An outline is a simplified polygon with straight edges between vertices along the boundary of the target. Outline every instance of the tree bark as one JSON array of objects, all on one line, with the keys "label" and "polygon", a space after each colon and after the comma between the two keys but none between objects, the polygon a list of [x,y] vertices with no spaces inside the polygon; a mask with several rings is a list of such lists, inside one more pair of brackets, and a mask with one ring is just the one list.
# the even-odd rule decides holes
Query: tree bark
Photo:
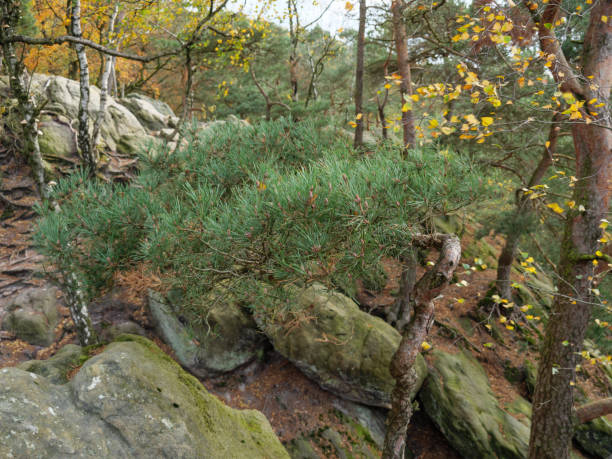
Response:
[{"label": "tree bark", "polygon": [[[109,81],[112,71],[114,57],[104,54],[103,55],[103,68],[99,79],[100,81],[100,96],[99,107],[94,124],[91,140],[91,150],[96,151],[101,126],[104,119],[109,93]],[[117,3],[109,20],[107,40],[107,46],[111,46],[114,40],[113,36],[115,28],[115,24],[119,11],[119,6]]]},{"label": "tree bark", "polygon": [[356,126],[354,134],[354,149],[362,148],[363,142],[364,121],[363,112],[363,88],[364,66],[365,36],[366,8],[366,0],[359,0],[359,21],[357,41],[356,70],[354,98],[356,119]]},{"label": "tree bark", "polygon": [[82,284],[78,279],[74,272],[68,272],[63,275],[65,281],[68,305],[73,322],[76,328],[78,338],[81,345],[86,346],[97,343],[97,336],[93,327],[88,310],[88,306],[82,288]]},{"label": "tree bark", "polygon": [[[412,95],[411,72],[408,55],[406,29],[403,16],[406,6],[403,0],[393,0],[391,4],[392,21],[393,31],[396,48],[398,67],[401,78],[400,92],[401,96],[402,107],[409,96]],[[415,131],[412,110],[402,111],[402,123],[404,147],[407,149],[414,147],[415,143]]]},{"label": "tree bark", "polygon": [[49,198],[49,191],[44,176],[44,167],[38,139],[38,122],[36,118],[40,110],[35,104],[27,88],[25,67],[17,58],[13,43],[4,40],[13,36],[22,13],[22,4],[20,0],[2,2],[0,8],[0,40],[2,40],[2,50],[4,62],[8,74],[10,91],[18,103],[18,114],[22,128],[21,140],[25,154],[30,165],[38,193],[43,200]]},{"label": "tree bark", "polygon": [[[517,253],[519,242],[525,231],[525,227],[512,227],[512,233],[506,235],[505,244],[499,256],[498,261],[496,288],[500,297],[511,301],[512,294],[511,281],[510,277],[513,264]],[[527,185],[528,188],[538,185],[546,172],[553,162],[553,156],[555,151],[560,130],[560,122],[562,118],[559,114],[554,114],[548,137],[548,144],[543,151],[542,156]],[[533,212],[534,210],[529,199],[524,196],[522,190],[517,190],[516,206],[515,213],[517,218]]]},{"label": "tree bark", "polygon": [[431,325],[433,321],[434,309],[434,300],[444,289],[449,283],[456,268],[459,263],[461,251],[460,240],[454,235],[435,234],[426,236],[416,236],[413,241],[415,245],[426,247],[433,246],[439,248],[440,254],[436,264],[422,276],[409,293],[407,300],[412,303],[413,313],[402,335],[402,339],[398,348],[392,359],[390,370],[396,382],[392,395],[392,406],[387,419],[387,429],[382,457],[386,459],[403,459],[404,455],[406,433],[412,414],[412,407],[410,395],[414,388],[416,382],[415,361]]},{"label": "tree bark", "polygon": [[[74,47],[78,59],[79,67],[80,93],[78,116],[78,130],[77,141],[80,152],[85,162],[91,176],[95,175],[97,160],[95,152],[91,147],[91,143],[89,131],[89,100],[90,96],[89,79],[89,70],[87,58],[84,44],[76,43]],[[77,38],[82,38],[81,19],[81,5],[80,0],[70,0],[71,4],[71,35]]]},{"label": "tree bark", "polygon": [[[612,173],[612,135],[610,117],[609,97],[612,80],[612,24],[600,19],[612,15],[612,0],[598,0],[591,9],[590,20],[584,40],[582,74],[593,78],[586,86],[574,88],[580,80],[573,72],[560,74],[553,67],[553,72],[558,84],[564,85],[578,99],[589,101],[596,99],[595,105],[602,102],[606,105],[597,109],[586,102],[587,110],[582,110],[582,120],[575,122],[572,127],[576,158],[576,178],[573,194],[576,207],[568,212],[562,244],[559,272],[562,279],[558,286],[542,347],[534,398],[529,453],[529,459],[567,459],[573,430],[572,408],[576,361],[582,346],[591,311],[594,266],[593,262],[602,234],[600,223],[609,210]],[[540,28],[540,47],[545,51],[547,46],[557,49],[559,43]],[[560,8],[560,0],[556,0],[546,5],[544,15],[555,18]],[[593,121],[589,124],[583,121],[588,115]],[[563,68],[565,58],[559,60],[559,67]],[[584,211],[577,210],[580,205],[584,207]],[[600,113],[597,117],[588,112]]]},{"label": "tree bark", "polygon": [[576,417],[580,423],[586,423],[593,420],[603,416],[606,416],[612,413],[612,397],[603,399],[588,403],[579,407],[576,411]]},{"label": "tree bark", "polygon": [[[289,61],[291,95],[291,99],[294,103],[298,101],[298,82],[297,67],[299,59],[297,53],[297,48],[299,41],[299,19],[296,5],[294,0],[288,0],[288,7],[290,40],[291,46]],[[295,26],[294,23],[294,18],[295,20]]]}]

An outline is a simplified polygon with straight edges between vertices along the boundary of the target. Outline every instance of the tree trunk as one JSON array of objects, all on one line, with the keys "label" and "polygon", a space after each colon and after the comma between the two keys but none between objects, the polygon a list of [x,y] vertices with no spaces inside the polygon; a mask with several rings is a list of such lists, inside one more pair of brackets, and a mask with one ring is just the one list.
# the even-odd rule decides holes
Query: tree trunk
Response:
[{"label": "tree trunk", "polygon": [[[78,70],[79,66],[78,59],[69,55],[68,59],[70,59],[68,66],[68,78],[76,81],[78,74]],[[68,35],[72,34],[71,28],[72,14],[72,0],[67,0],[66,9],[66,18],[67,20],[66,31]]]},{"label": "tree trunk", "polygon": [[[113,62],[113,57],[105,54],[103,56],[103,68],[99,79],[100,85],[100,96],[99,107],[94,124],[91,140],[91,150],[96,151],[101,126],[104,119],[109,93],[109,80],[112,72]],[[116,19],[119,12],[119,5],[116,4],[110,19],[108,27],[107,46],[111,46],[113,42],[113,37]]]},{"label": "tree trunk", "polygon": [[[40,109],[35,104],[28,91],[24,66],[17,58],[13,43],[3,43],[2,48],[3,59],[9,78],[10,91],[18,103],[18,114],[22,128],[21,137],[21,142],[29,164],[32,170],[33,177],[39,194],[42,199],[46,199],[50,196],[44,177],[44,167],[38,139],[38,121],[36,117]],[[4,39],[14,34],[22,13],[20,0],[14,2],[3,2],[0,7],[0,38]]]},{"label": "tree trunk", "polygon": [[[576,360],[582,348],[585,332],[590,319],[595,255],[602,233],[599,222],[607,216],[612,188],[609,183],[612,178],[612,135],[610,117],[609,97],[612,80],[612,24],[600,19],[612,15],[612,0],[599,0],[593,7],[583,47],[583,76],[593,76],[592,84],[575,90],[574,95],[585,100],[588,111],[601,113],[589,124],[583,121],[589,115],[586,110],[581,111],[583,118],[572,125],[576,159],[576,178],[573,194],[576,207],[568,212],[562,244],[559,271],[562,280],[558,285],[542,348],[534,396],[529,455],[530,459],[565,459],[569,457],[569,448],[573,430],[572,410]],[[567,88],[579,84],[575,75],[563,73]],[[558,0],[547,5],[544,13],[557,13],[560,6]],[[552,45],[549,40],[542,40],[542,36],[548,33],[540,28],[540,45],[543,50]],[[594,98],[596,103],[604,102],[605,106],[600,108],[590,107]],[[552,70],[558,82],[561,75]],[[583,206],[585,210],[579,211],[577,206]]]},{"label": "tree trunk", "polygon": [[[512,294],[511,281],[510,276],[520,240],[527,229],[522,226],[513,226],[512,233],[507,234],[505,244],[499,256],[498,261],[496,288],[500,297],[511,301]],[[528,188],[539,184],[546,172],[553,162],[553,156],[555,151],[560,130],[561,115],[555,114],[553,117],[549,133],[547,146],[544,148],[542,156],[527,185]],[[517,218],[533,212],[533,208],[528,198],[527,200],[521,190],[517,190],[517,206],[515,212]]]},{"label": "tree trunk", "polygon": [[87,303],[84,296],[81,283],[74,272],[64,273],[64,280],[66,285],[67,301],[71,316],[76,328],[78,338],[81,345],[86,346],[97,343],[97,337],[95,332],[89,315]]},{"label": "tree trunk", "polygon": [[[401,78],[400,92],[401,96],[402,107],[409,96],[412,95],[411,72],[408,56],[406,31],[403,14],[406,7],[403,0],[393,0],[391,4],[392,20],[393,31],[396,48],[398,67]],[[415,143],[415,131],[412,110],[402,110],[402,123],[404,147],[407,149],[414,147]]]},{"label": "tree trunk", "polygon": [[404,455],[406,433],[412,414],[412,407],[410,396],[414,389],[416,381],[416,374],[414,368],[415,361],[431,325],[433,321],[434,309],[434,300],[444,289],[448,284],[460,260],[461,249],[459,239],[454,235],[433,234],[428,236],[416,236],[413,241],[415,245],[426,247],[434,246],[439,248],[440,254],[436,264],[422,276],[409,293],[407,300],[412,303],[413,313],[402,335],[402,339],[398,348],[392,359],[390,370],[396,382],[392,395],[392,406],[387,419],[387,429],[382,457],[386,459],[403,459]]},{"label": "tree trunk", "polygon": [[[291,48],[289,60],[290,83],[291,91],[291,99],[294,103],[298,101],[298,84],[297,67],[298,63],[297,48],[299,40],[298,33],[299,35],[299,21],[297,7],[294,2],[294,0],[288,0],[288,4],[289,28]],[[295,20],[295,26],[294,23],[294,18]]]},{"label": "tree trunk", "polygon": [[[510,279],[513,263],[517,253],[519,240],[522,234],[522,230],[516,227],[514,231],[506,236],[505,244],[498,259],[496,287],[498,293],[500,297],[511,301],[512,295],[511,279]],[[515,213],[520,213],[522,208],[518,208]]]},{"label": "tree trunk", "polygon": [[[79,65],[80,95],[78,117],[78,130],[77,141],[80,152],[85,162],[91,176],[95,175],[97,160],[95,152],[91,147],[91,142],[89,132],[89,99],[90,95],[89,80],[89,71],[87,58],[84,45],[75,43],[74,47],[78,60]],[[82,38],[81,21],[81,7],[80,0],[71,0],[71,36]]]},{"label": "tree trunk", "polygon": [[354,148],[357,149],[363,146],[364,117],[363,119],[363,88],[364,66],[365,34],[366,10],[366,0],[359,0],[359,23],[357,41],[356,70],[354,98],[356,119],[356,126],[354,134]]}]

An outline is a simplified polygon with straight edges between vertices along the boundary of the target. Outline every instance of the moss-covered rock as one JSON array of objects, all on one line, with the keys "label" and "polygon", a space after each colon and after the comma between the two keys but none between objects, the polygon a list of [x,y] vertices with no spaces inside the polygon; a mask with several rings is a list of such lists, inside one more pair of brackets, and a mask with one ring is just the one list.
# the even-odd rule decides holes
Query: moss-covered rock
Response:
[{"label": "moss-covered rock", "polygon": [[612,457],[612,424],[604,418],[599,418],[579,426],[577,428],[574,435],[574,439],[580,449],[598,458],[605,459]]},{"label": "moss-covered rock", "polygon": [[171,346],[181,364],[195,374],[204,377],[231,371],[255,359],[265,344],[265,337],[259,331],[251,315],[238,305],[231,294],[220,286],[209,297],[209,308],[207,312],[207,327],[193,327],[189,329],[179,321],[176,311],[169,302],[155,292],[149,292],[149,306],[154,323],[158,332],[167,344]]},{"label": "moss-covered rock", "polygon": [[18,366],[20,369],[43,376],[50,382],[54,384],[62,384],[68,382],[67,375],[70,370],[77,367],[87,360],[88,356],[79,345],[69,344],[60,349],[54,356],[46,360],[32,360],[24,362]]},{"label": "moss-covered rock", "polygon": [[42,288],[36,288],[34,289],[27,289],[11,300],[8,303],[5,307],[6,313],[2,321],[2,329],[12,331],[19,338],[31,344],[43,346],[48,346],[54,341],[54,330],[58,320],[58,315],[56,293],[56,289]]},{"label": "moss-covered rock", "polygon": [[432,419],[454,448],[465,457],[494,458],[524,458],[527,452],[529,433],[528,427],[501,409],[490,387],[487,376],[483,369],[473,357],[465,352],[454,354],[434,350],[430,373],[419,395],[428,416]]},{"label": "moss-covered rock", "polygon": [[14,368],[0,369],[0,457],[115,457],[252,458],[288,458],[287,454],[262,413],[231,409],[207,392],[201,384],[145,338],[123,334],[117,342],[110,345],[100,354],[88,360],[68,384],[55,385],[45,378]]},{"label": "moss-covered rock", "polygon": [[76,132],[70,123],[70,120],[63,116],[59,115],[43,115],[39,124],[39,129],[42,133],[39,138],[40,149],[44,158],[49,159],[70,159],[78,156],[78,150]]},{"label": "moss-covered rock", "polygon": [[[295,300],[298,309],[307,311],[312,320],[306,320],[290,330],[284,320],[266,309],[256,311],[256,320],[273,344],[274,348],[291,361],[307,375],[325,389],[347,399],[375,406],[389,407],[391,392],[394,386],[394,380],[389,371],[390,361],[402,338],[395,329],[382,320],[360,310],[356,303],[344,295],[329,291],[321,284],[315,284],[303,290],[296,291]],[[427,373],[425,362],[419,355],[416,367],[418,378],[417,392]]]}]

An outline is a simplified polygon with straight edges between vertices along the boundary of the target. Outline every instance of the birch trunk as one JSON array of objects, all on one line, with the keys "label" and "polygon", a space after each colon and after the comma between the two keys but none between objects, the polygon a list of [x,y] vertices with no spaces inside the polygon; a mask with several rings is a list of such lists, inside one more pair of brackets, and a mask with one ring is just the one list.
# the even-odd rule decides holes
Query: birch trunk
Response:
[{"label": "birch trunk", "polygon": [[19,7],[20,3],[2,2],[0,8],[0,38],[3,39],[2,52],[5,65],[8,73],[10,90],[18,103],[18,112],[22,129],[22,136],[23,149],[29,162],[39,195],[43,200],[49,198],[49,191],[44,176],[44,167],[38,139],[38,121],[36,117],[39,111],[27,89],[25,68],[17,58],[13,44],[4,42],[4,40],[14,34],[15,28],[19,22],[21,11]]},{"label": "birch trunk", "polygon": [[[109,80],[113,69],[114,57],[105,54],[103,60],[103,71],[100,80],[100,96],[99,107],[94,124],[91,140],[91,150],[96,151],[101,126],[105,116],[106,108],[108,102],[109,90]],[[115,27],[115,22],[120,9],[117,3],[110,18],[108,27],[107,46],[111,47],[114,40],[113,36]]]},{"label": "birch trunk", "polygon": [[[78,116],[78,124],[77,141],[79,149],[91,176],[95,175],[97,163],[97,159],[95,151],[91,147],[91,143],[89,131],[89,101],[90,95],[89,70],[85,46],[77,43],[74,47],[77,56],[79,67],[80,93]],[[78,38],[82,38],[81,19],[81,5],[80,0],[71,0],[71,35]]]}]

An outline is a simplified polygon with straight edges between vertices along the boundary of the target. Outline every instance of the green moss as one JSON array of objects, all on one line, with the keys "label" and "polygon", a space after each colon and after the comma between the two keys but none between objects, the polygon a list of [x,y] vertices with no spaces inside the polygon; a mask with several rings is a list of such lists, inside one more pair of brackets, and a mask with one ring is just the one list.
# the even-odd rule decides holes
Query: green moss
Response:
[{"label": "green moss", "polygon": [[127,334],[120,334],[113,342],[134,342],[142,345],[146,347],[155,356],[161,360],[176,366],[177,368],[181,368],[175,361],[166,354],[154,343],[148,339],[139,335]]}]

